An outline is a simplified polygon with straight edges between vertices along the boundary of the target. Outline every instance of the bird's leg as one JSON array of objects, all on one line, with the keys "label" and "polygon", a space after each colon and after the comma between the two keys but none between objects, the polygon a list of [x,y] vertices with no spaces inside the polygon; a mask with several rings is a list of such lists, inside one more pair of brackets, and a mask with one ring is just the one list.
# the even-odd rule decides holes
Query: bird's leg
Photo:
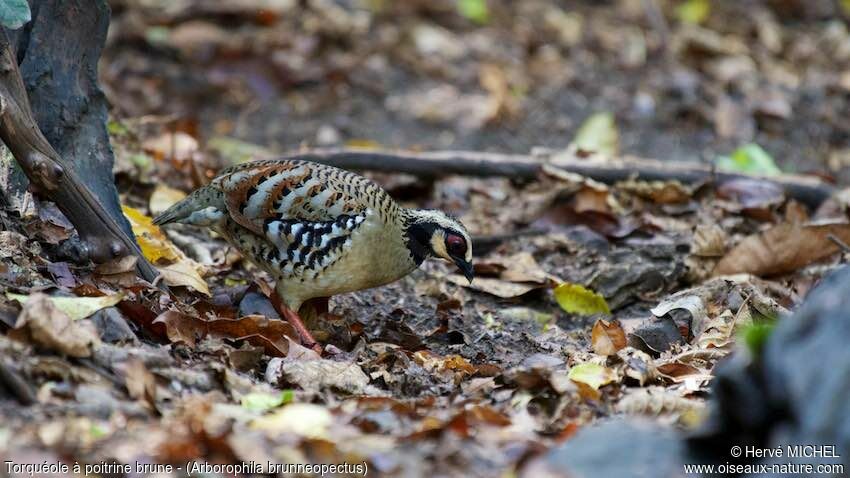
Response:
[{"label": "bird's leg", "polygon": [[311,349],[321,354],[322,349],[321,347],[304,324],[297,312],[292,310],[285,305],[276,291],[273,291],[271,297],[272,302],[275,307],[283,318],[291,324],[299,335],[302,345]]}]

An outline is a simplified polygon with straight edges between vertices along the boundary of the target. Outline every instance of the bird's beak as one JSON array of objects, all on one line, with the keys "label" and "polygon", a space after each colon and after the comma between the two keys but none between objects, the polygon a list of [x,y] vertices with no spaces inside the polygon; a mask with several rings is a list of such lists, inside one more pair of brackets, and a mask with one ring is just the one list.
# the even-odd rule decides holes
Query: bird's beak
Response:
[{"label": "bird's beak", "polygon": [[454,259],[454,262],[471,284],[474,277],[474,271],[472,263],[466,261],[462,259]]}]

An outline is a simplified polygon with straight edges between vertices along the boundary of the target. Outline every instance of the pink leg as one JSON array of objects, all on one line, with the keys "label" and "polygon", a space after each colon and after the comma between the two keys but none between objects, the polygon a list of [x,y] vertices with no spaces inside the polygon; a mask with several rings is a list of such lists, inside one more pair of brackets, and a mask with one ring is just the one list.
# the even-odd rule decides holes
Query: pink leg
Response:
[{"label": "pink leg", "polygon": [[283,318],[289,322],[296,330],[300,337],[302,345],[312,349],[321,355],[322,348],[314,338],[310,332],[303,323],[298,313],[290,309],[284,305],[278,294],[274,292],[271,298],[273,304]]}]

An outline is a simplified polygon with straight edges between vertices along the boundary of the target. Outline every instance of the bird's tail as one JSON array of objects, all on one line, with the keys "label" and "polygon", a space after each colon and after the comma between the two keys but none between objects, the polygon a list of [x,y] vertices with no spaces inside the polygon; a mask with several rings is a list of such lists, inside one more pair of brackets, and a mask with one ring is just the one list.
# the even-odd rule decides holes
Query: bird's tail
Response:
[{"label": "bird's tail", "polygon": [[198,189],[154,218],[153,224],[160,225],[176,222],[202,226],[210,226],[222,219],[226,211],[223,192],[217,188],[209,185]]}]

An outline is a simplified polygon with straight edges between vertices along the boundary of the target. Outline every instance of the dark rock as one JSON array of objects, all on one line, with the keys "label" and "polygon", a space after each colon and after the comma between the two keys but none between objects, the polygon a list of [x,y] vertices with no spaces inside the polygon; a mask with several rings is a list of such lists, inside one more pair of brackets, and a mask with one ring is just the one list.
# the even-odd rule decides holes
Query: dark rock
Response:
[{"label": "dark rock", "polygon": [[95,325],[102,341],[110,343],[121,342],[137,342],[137,337],[124,317],[116,307],[109,307],[98,311],[92,315],[91,319]]},{"label": "dark rock", "polygon": [[674,344],[680,344],[685,342],[674,320],[670,316],[666,316],[645,322],[638,328],[629,335],[629,344],[634,347],[655,356],[669,349]]},{"label": "dark rock", "polygon": [[261,315],[273,320],[281,320],[280,316],[269,299],[265,296],[257,292],[247,292],[244,296],[239,304],[239,316],[242,317],[250,315]]},{"label": "dark rock", "polygon": [[657,425],[638,421],[613,420],[600,425],[582,429],[574,437],[550,450],[545,454],[529,463],[520,476],[524,477],[617,478],[658,478],[683,476],[683,468],[681,456],[683,445],[673,430],[665,429]]},{"label": "dark rock", "polygon": [[[843,464],[845,470],[850,469],[850,380],[850,350],[847,346],[850,328],[850,269],[844,268],[825,279],[807,298],[795,316],[781,321],[766,343],[760,357],[752,358],[741,352],[718,366],[713,389],[712,414],[701,431],[689,439],[691,453],[701,460],[719,463],[730,461],[729,450],[734,445],[745,447],[749,445],[762,449],[781,447],[784,457],[748,460],[756,463]],[[834,446],[841,458],[821,457],[788,457],[788,445]],[[842,472],[833,476],[845,476]]]}]

